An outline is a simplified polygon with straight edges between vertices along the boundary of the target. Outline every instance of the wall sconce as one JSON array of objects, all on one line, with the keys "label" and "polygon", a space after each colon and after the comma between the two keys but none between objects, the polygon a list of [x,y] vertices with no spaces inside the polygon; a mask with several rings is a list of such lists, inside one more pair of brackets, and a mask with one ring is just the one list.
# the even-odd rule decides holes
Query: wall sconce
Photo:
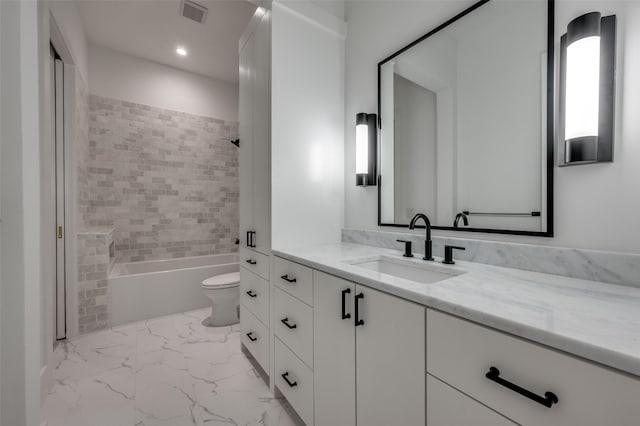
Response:
[{"label": "wall sconce", "polygon": [[580,16],[567,25],[567,33],[561,37],[560,82],[560,131],[559,166],[609,161],[613,161],[614,111],[615,101],[615,61],[616,39],[616,15],[602,17],[597,11]]},{"label": "wall sconce", "polygon": [[358,113],[356,116],[356,186],[375,186],[377,178],[377,114]]}]

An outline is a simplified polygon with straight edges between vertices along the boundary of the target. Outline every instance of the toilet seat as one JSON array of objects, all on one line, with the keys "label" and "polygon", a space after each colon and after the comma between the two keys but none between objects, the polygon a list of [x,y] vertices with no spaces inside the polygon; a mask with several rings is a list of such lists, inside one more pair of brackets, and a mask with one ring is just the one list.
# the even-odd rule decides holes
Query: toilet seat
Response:
[{"label": "toilet seat", "polygon": [[240,280],[240,276],[239,272],[233,272],[214,276],[207,279],[202,282],[202,287],[206,289],[220,289],[234,287],[239,285]]}]

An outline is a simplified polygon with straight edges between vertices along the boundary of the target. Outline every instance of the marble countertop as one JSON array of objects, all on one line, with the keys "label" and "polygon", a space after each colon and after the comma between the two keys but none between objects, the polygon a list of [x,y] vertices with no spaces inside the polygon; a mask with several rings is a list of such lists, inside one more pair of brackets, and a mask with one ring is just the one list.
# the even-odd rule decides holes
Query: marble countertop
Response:
[{"label": "marble countertop", "polygon": [[561,350],[640,377],[640,289],[636,288],[456,260],[456,265],[443,265],[437,256],[435,262],[427,262],[416,256],[409,261],[444,272],[465,273],[431,284],[422,284],[348,264],[355,259],[380,256],[392,257],[401,261],[407,261],[399,251],[348,243],[289,249],[273,250],[273,254],[346,279],[512,334]]}]

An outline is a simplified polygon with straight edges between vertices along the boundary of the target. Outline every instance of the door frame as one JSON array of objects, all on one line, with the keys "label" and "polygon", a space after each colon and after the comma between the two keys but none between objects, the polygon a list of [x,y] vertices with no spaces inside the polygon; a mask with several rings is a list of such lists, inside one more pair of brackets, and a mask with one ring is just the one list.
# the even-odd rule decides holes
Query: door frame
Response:
[{"label": "door frame", "polygon": [[[55,246],[55,267],[56,273],[53,297],[53,318],[54,334],[52,341],[66,339],[66,266],[65,262],[66,256],[66,243],[65,204],[66,197],[65,188],[65,160],[64,156],[66,139],[64,130],[65,114],[64,101],[65,97],[64,88],[64,63],[55,48],[51,45],[50,80],[52,85],[51,90],[53,94],[51,105],[53,109],[51,116],[53,120],[51,131],[53,137],[55,188],[54,202],[55,206],[55,225],[56,229]],[[63,312],[64,316],[59,315]]]},{"label": "door frame", "polygon": [[77,190],[77,158],[75,153],[77,148],[76,137],[76,95],[76,80],[78,79],[76,62],[69,48],[69,44],[58,26],[52,13],[49,12],[49,40],[62,60],[64,65],[64,162],[66,166],[64,170],[64,209],[65,213],[64,224],[65,270],[66,338],[78,335],[77,294],[76,290],[77,268],[77,215],[78,211]]}]

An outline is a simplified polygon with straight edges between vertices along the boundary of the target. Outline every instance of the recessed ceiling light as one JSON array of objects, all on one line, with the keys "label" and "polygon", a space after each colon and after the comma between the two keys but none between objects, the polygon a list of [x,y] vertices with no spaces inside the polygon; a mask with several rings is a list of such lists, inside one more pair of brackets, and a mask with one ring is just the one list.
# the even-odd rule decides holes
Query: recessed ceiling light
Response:
[{"label": "recessed ceiling light", "polygon": [[182,48],[183,47],[179,47],[176,49],[176,53],[181,56],[186,56],[187,54],[187,53],[186,49]]}]

